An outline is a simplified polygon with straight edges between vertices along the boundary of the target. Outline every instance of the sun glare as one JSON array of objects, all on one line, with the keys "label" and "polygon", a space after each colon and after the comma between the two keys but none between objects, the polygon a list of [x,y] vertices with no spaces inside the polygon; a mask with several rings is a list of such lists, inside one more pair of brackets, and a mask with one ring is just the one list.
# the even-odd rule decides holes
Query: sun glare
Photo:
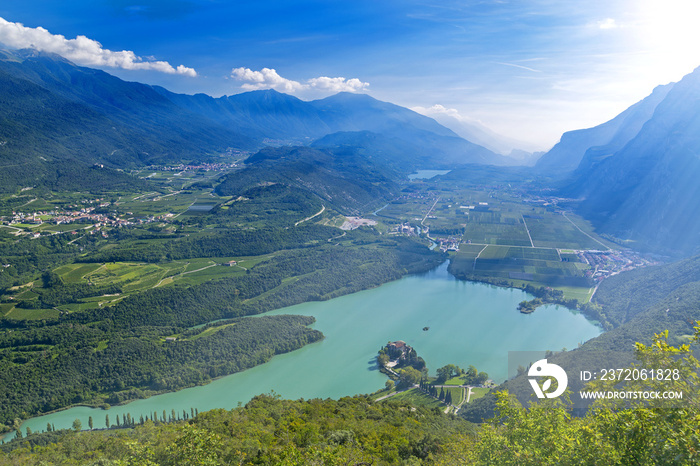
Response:
[{"label": "sun glare", "polygon": [[639,2],[635,0],[634,4],[638,5],[640,18],[637,39],[651,55],[660,68],[680,76],[700,65],[700,27],[698,27],[698,18],[700,18],[700,3],[696,0],[646,0]]}]

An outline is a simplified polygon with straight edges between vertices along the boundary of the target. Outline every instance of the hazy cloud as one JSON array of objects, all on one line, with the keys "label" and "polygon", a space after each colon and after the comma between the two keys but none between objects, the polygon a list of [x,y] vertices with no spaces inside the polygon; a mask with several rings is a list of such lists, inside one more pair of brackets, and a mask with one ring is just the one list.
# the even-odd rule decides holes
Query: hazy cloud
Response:
[{"label": "hazy cloud", "polygon": [[26,27],[19,23],[9,22],[0,17],[0,42],[14,48],[30,48],[40,51],[55,53],[82,65],[119,68],[129,70],[145,70],[156,71],[171,74],[179,74],[193,77],[197,75],[194,69],[180,65],[175,68],[166,61],[145,60],[137,55],[132,51],[125,50],[116,52],[103,48],[99,42],[80,35],[73,39],[67,39],[62,35],[56,35],[41,27],[33,28]]},{"label": "hazy cloud", "polygon": [[609,18],[605,19],[597,22],[598,27],[601,29],[614,29],[619,27],[615,20],[616,19]]},{"label": "hazy cloud", "polygon": [[444,107],[444,105],[436,104],[430,107],[420,107],[422,106],[411,107],[411,110],[426,116],[433,117],[443,115],[451,117],[461,122],[473,124],[474,123],[480,123],[478,120],[468,117],[461,115],[457,109]]},{"label": "hazy cloud", "polygon": [[532,68],[516,64],[510,63],[501,62],[497,62],[497,64],[505,66],[513,67],[526,70],[532,72],[541,73],[541,70],[539,70]]},{"label": "hazy cloud", "polygon": [[259,71],[254,71],[248,68],[241,67],[232,69],[231,77],[242,82],[241,88],[248,90],[273,89],[288,93],[293,93],[314,90],[333,93],[342,92],[356,92],[364,90],[369,86],[369,83],[363,82],[356,78],[348,79],[341,77],[319,77],[310,79],[303,83],[285,78],[279,75],[275,69],[265,68]]}]

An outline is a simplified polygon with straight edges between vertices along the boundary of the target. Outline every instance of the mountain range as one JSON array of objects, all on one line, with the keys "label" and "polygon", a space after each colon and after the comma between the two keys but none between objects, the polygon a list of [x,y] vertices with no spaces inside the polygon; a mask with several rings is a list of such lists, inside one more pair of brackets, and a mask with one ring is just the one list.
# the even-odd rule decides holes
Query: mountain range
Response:
[{"label": "mountain range", "polygon": [[[111,189],[139,185],[125,170],[155,164],[228,160],[222,157],[229,148],[250,154],[265,148],[278,147],[252,159],[245,179],[250,181],[268,177],[271,167],[289,169],[297,183],[316,187],[322,199],[346,199],[340,210],[355,211],[378,193],[361,179],[385,184],[387,193],[395,191],[393,185],[418,168],[457,169],[475,164],[499,166],[527,165],[532,159],[521,153],[509,158],[468,140],[429,117],[363,94],[342,93],[314,101],[305,101],[269,89],[216,98],[203,94],[187,95],[174,93],[160,87],[125,81],[98,70],[77,66],[56,55],[23,50],[0,53],[0,189],[11,192],[25,186],[45,186],[51,189]],[[700,73],[698,69],[677,83],[657,87],[650,95],[611,120],[596,127],[565,133],[560,142],[538,160],[533,172],[559,181],[558,196],[575,200],[575,208],[595,225],[598,231],[631,242],[625,243],[671,255],[688,255],[700,250],[700,217],[694,214],[700,206],[700,193],[697,181],[700,171]],[[493,147],[483,131],[473,138]],[[336,185],[320,183],[324,172]],[[346,186],[348,196],[339,195],[338,186]]]},{"label": "mountain range", "polygon": [[690,255],[700,250],[700,216],[696,215],[700,207],[700,88],[700,67],[677,83],[657,87],[652,94],[613,119],[597,127],[564,134],[559,143],[539,160],[535,168],[538,172],[556,176],[562,180],[559,193],[562,197],[575,198],[578,211],[593,222],[599,232],[613,235],[638,248],[646,248],[670,255]]},{"label": "mountain range", "polygon": [[[369,131],[376,138],[401,148],[392,152],[392,164],[405,174],[417,168],[446,168],[469,164],[517,165],[519,161],[495,153],[460,137],[434,120],[408,109],[361,94],[341,93],[324,99],[308,102],[273,90],[257,91],[215,98],[203,94],[191,95],[177,94],[160,87],[125,81],[98,70],[77,66],[56,55],[27,50],[0,52],[0,158],[2,185],[5,191],[28,185],[46,184],[55,189],[69,186],[57,182],[59,167],[70,167],[74,178],[96,163],[103,166],[102,176],[120,177],[114,170],[127,169],[152,164],[215,160],[229,148],[251,153],[267,146],[308,145],[321,138],[342,132],[334,141],[344,144],[367,144]],[[67,182],[71,175],[62,177]]]},{"label": "mountain range", "polygon": [[484,147],[498,154],[505,155],[518,161],[520,165],[533,166],[544,153],[538,150],[537,146],[531,143],[510,138],[497,133],[475,120],[469,120],[462,117],[455,111],[437,105],[431,108],[415,107],[416,111],[432,118],[445,127],[450,129],[462,138]]}]

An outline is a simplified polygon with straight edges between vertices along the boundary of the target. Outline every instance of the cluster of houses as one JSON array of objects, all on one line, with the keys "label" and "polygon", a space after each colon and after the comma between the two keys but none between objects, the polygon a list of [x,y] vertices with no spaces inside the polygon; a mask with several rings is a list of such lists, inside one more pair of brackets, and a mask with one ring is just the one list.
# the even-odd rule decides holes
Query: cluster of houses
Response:
[{"label": "cluster of houses", "polygon": [[[158,216],[151,216],[140,219],[126,219],[95,212],[96,207],[86,207],[71,211],[39,211],[31,213],[13,212],[11,217],[0,217],[0,225],[6,225],[11,227],[15,225],[28,225],[37,226],[45,224],[57,225],[75,223],[81,223],[87,226],[93,226],[95,230],[90,232],[100,231],[103,226],[116,227],[120,227],[154,222],[168,219],[174,215],[170,213]],[[39,232],[33,231],[30,235],[35,238],[42,236]],[[99,204],[100,207],[105,207],[111,204],[107,202]],[[58,233],[47,230],[46,233]],[[21,234],[20,229],[14,228]],[[102,233],[106,238],[106,233]]]},{"label": "cluster of houses", "polygon": [[181,172],[186,171],[203,170],[216,171],[226,170],[237,167],[238,163],[201,163],[197,164],[181,164],[173,166],[165,166],[155,165],[149,166],[144,170],[171,171]]},{"label": "cluster of houses", "polygon": [[[117,226],[133,224],[125,219],[111,218],[104,214],[100,213],[94,213],[95,207],[87,207],[79,210],[59,212],[55,211],[40,211],[28,214],[15,212],[9,220],[2,220],[2,223],[9,225],[19,224],[40,225],[44,223],[49,223],[57,225],[68,223],[90,223],[96,226],[108,225]],[[109,206],[109,203],[104,204]]]},{"label": "cluster of houses", "polygon": [[586,271],[586,276],[597,280],[601,280],[610,276],[615,275],[621,272],[628,271],[636,268],[654,264],[655,263],[630,250],[610,250],[606,251],[594,250],[577,250],[576,253],[580,261],[589,264],[593,269]]},{"label": "cluster of houses", "polygon": [[438,242],[440,251],[444,252],[451,251],[458,251],[462,238],[458,236],[450,236],[448,237],[438,237],[434,239],[437,244]]},{"label": "cluster of houses", "polygon": [[394,227],[393,231],[399,234],[402,234],[408,236],[414,236],[418,233],[416,233],[416,228],[412,226],[408,223],[403,223]]}]

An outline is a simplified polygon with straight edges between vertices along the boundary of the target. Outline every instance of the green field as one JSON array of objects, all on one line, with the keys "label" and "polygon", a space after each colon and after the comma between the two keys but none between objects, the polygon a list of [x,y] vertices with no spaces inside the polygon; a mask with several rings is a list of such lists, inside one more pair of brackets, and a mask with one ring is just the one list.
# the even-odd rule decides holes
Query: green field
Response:
[{"label": "green field", "polygon": [[422,392],[417,387],[412,389],[400,392],[393,396],[387,399],[387,401],[396,400],[406,401],[416,406],[421,406],[429,408],[444,408],[445,405],[440,401]]},{"label": "green field", "polygon": [[59,311],[54,309],[23,309],[14,307],[6,316],[8,318],[22,320],[31,320],[54,319],[58,318],[59,314]]},{"label": "green field", "polygon": [[132,215],[137,218],[151,216],[157,216],[169,214],[179,215],[187,212],[191,205],[214,205],[225,202],[231,198],[225,197],[221,198],[210,193],[198,191],[172,191],[174,192],[164,194],[157,192],[152,192],[144,194],[138,194],[123,198],[114,206],[120,213],[127,215]]},{"label": "green field", "polygon": [[565,287],[557,287],[563,291],[566,298],[571,298],[576,299],[582,303],[586,303],[590,301],[595,287],[569,287],[563,286]]},{"label": "green field", "polygon": [[[82,283],[88,283],[99,286],[117,284],[122,287],[122,293],[112,296],[96,296],[82,299],[76,303],[61,304],[55,309],[26,309],[16,308],[14,303],[0,304],[0,315],[13,319],[45,319],[58,317],[59,310],[74,312],[78,312],[114,304],[128,295],[144,291],[151,288],[176,284],[190,286],[200,284],[210,280],[241,275],[260,262],[274,256],[274,253],[257,257],[235,258],[230,257],[193,259],[155,264],[147,264],[135,262],[127,262],[75,264],[67,264],[59,267],[54,270],[66,285]],[[24,289],[18,289],[14,296],[17,301],[37,299],[38,294],[32,290],[32,286],[40,286],[40,281]],[[221,265],[237,259],[237,265],[232,267]]]},{"label": "green field", "polygon": [[545,215],[534,215],[524,217],[533,240],[534,246],[541,247],[551,247],[573,249],[600,249],[605,247],[602,244],[589,237],[577,229],[564,215],[549,213]]},{"label": "green field", "polygon": [[69,264],[58,268],[54,271],[60,276],[64,283],[69,284],[76,283],[83,279],[83,277],[100,268],[101,264]]},{"label": "green field", "polygon": [[14,304],[10,303],[0,303],[0,314],[1,316],[5,316],[8,312],[14,308]]},{"label": "green field", "polygon": [[471,390],[470,403],[475,400],[480,398],[486,395],[490,390],[489,388],[475,387],[474,386]]},{"label": "green field", "polygon": [[446,392],[450,391],[452,398],[452,405],[457,406],[461,404],[463,402],[464,398],[465,389],[464,389],[460,387],[454,387],[452,388],[445,388]]},{"label": "green field", "polygon": [[392,201],[377,212],[376,216],[386,220],[398,223],[407,221],[414,222],[422,220],[429,211],[435,200],[431,195],[427,194],[422,197],[405,197]]},{"label": "green field", "polygon": [[454,377],[444,382],[443,385],[460,385],[464,384],[464,380],[460,377]]},{"label": "green field", "polygon": [[589,266],[578,262],[562,261],[556,249],[490,245],[483,247],[477,251],[478,245],[470,245],[461,245],[459,250],[452,258],[450,270],[459,276],[480,280],[514,283],[517,286],[530,283],[536,286],[546,286],[567,287],[566,291],[570,294],[582,295],[588,292],[590,286],[584,276],[584,272]]}]

